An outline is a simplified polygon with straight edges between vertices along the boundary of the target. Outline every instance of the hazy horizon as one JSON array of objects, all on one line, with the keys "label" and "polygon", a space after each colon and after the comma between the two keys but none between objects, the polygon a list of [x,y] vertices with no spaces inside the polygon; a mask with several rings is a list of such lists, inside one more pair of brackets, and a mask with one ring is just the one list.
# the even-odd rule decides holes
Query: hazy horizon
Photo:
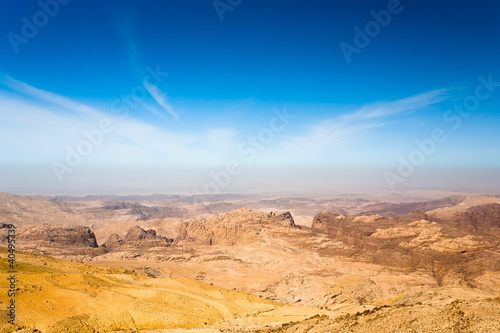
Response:
[{"label": "hazy horizon", "polygon": [[[1,176],[3,185],[1,191],[16,194],[55,195],[143,195],[160,194],[199,195],[224,194],[284,194],[325,195],[329,194],[375,192],[400,193],[408,191],[432,191],[497,194],[500,187],[500,177],[497,169],[422,169],[393,191],[387,185],[383,176],[385,169],[371,170],[324,169],[304,170],[260,170],[248,169],[238,175],[229,177],[228,186],[220,186],[222,178],[217,182],[210,175],[221,171],[208,169],[187,171],[173,170],[161,170],[113,169],[96,173],[92,170],[87,170],[88,174],[74,175],[71,181],[61,185],[57,182],[43,182],[50,178],[51,170],[45,170],[45,175],[37,168],[30,171],[18,170],[19,178],[12,177],[15,171],[11,171],[9,180]],[[124,184],[123,178],[127,178],[128,183]],[[207,187],[208,191],[204,191],[207,184],[212,184]]]}]

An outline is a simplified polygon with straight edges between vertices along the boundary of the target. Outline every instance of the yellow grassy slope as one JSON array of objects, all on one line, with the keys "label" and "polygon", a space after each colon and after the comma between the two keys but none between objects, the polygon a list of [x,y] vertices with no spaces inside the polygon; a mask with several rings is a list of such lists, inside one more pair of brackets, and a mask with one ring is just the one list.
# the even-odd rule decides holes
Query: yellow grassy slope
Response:
[{"label": "yellow grassy slope", "polygon": [[10,332],[21,327],[34,328],[47,332],[85,332],[136,329],[184,328],[201,327],[218,321],[231,319],[280,307],[280,304],[245,293],[215,287],[189,279],[153,279],[119,268],[106,268],[55,259],[35,254],[17,253],[17,285],[18,291],[16,296],[17,312],[17,327],[7,323],[6,308],[9,302],[7,273],[9,269],[6,257],[6,249],[2,247],[0,264],[0,332]]}]

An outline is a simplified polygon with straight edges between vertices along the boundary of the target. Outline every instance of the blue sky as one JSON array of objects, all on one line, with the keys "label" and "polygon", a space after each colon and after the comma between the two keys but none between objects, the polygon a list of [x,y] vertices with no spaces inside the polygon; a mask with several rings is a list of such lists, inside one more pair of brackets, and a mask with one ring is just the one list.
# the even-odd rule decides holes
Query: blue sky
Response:
[{"label": "blue sky", "polygon": [[[236,160],[244,170],[264,170],[270,179],[286,170],[301,170],[300,174],[317,170],[375,170],[379,189],[388,187],[387,173],[401,177],[398,166],[418,148],[415,142],[430,139],[435,128],[441,129],[447,139],[432,151],[410,176],[398,178],[397,186],[407,185],[426,169],[475,170],[476,175],[500,168],[500,112],[500,86],[494,86],[500,79],[500,4],[495,1],[341,1],[187,1],[83,1],[73,0],[9,1],[0,2],[0,144],[2,176],[0,186],[11,191],[52,189],[62,191],[99,183],[122,170],[127,176],[114,178],[110,185],[146,189],[149,185],[160,191],[201,189],[214,179],[207,174],[224,169],[229,161]],[[67,154],[88,138],[81,132],[97,129],[106,118],[114,129],[104,134],[75,167],[67,165]],[[252,145],[250,137],[265,136],[277,112],[293,115],[280,131],[272,131],[272,139]],[[368,35],[369,42],[346,58],[340,46],[344,42],[356,48],[356,27]],[[245,190],[245,183],[255,183],[243,173],[231,177],[230,186],[219,186],[220,192]],[[485,95],[467,116],[453,112],[455,104],[474,101],[477,86]],[[373,12],[390,14],[390,22],[371,32],[365,27],[374,19]],[[169,177],[154,180],[152,170],[168,170]],[[318,181],[335,188],[337,178]],[[283,179],[282,184],[294,182],[295,176]],[[31,32],[26,22],[37,30]],[[484,80],[494,82],[486,87]]]}]

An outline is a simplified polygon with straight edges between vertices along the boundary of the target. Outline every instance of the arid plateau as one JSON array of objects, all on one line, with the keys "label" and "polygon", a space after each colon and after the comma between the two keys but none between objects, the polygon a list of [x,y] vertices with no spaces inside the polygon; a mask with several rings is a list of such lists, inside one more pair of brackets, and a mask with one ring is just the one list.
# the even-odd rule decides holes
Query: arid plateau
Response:
[{"label": "arid plateau", "polygon": [[[308,332],[500,332],[500,195],[417,191],[394,195],[380,193],[309,197],[294,196],[221,195],[199,198],[176,195],[57,197],[23,196],[0,192],[0,224],[3,235],[1,257],[2,277],[0,281],[1,332]],[[8,296],[11,289],[8,240],[9,229],[15,229],[15,295]],[[9,323],[8,307],[13,297],[16,305],[16,324]]]}]

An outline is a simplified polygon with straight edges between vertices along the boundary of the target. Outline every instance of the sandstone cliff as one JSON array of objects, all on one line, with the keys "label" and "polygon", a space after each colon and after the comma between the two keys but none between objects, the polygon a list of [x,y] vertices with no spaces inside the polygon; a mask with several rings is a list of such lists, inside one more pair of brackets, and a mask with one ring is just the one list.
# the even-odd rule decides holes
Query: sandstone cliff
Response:
[{"label": "sandstone cliff", "polygon": [[[74,259],[78,257],[91,257],[106,253],[104,248],[98,246],[94,233],[89,227],[70,225],[61,225],[44,224],[40,225],[21,227],[17,229],[16,236],[16,249],[50,255],[56,257],[64,257]],[[3,239],[4,245],[7,240]],[[4,236],[7,233],[3,231]]]},{"label": "sandstone cliff", "polygon": [[256,212],[248,208],[244,208],[222,215],[217,215],[207,219],[203,218],[184,223],[181,227],[178,236],[175,241],[175,244],[194,243],[201,245],[239,245],[252,243],[266,236],[286,231],[286,229],[300,229],[295,224],[293,218],[289,212],[279,213],[272,213]]},{"label": "sandstone cliff", "polygon": [[173,240],[168,238],[157,235],[156,231],[151,229],[147,231],[140,227],[136,225],[128,230],[127,234],[123,238],[116,234],[112,234],[104,244],[107,249],[112,252],[117,251],[121,251],[129,249],[135,250],[148,249],[158,247],[165,247],[170,245]]}]

